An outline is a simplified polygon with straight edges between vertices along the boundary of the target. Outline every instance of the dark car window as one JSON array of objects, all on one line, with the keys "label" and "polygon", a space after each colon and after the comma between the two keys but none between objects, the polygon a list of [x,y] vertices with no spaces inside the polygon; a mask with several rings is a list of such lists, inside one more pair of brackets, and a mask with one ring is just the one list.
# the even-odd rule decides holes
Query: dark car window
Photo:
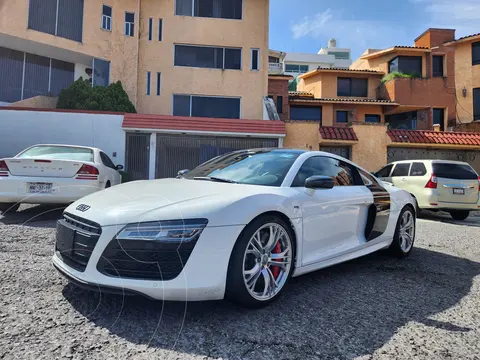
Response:
[{"label": "dark car window", "polygon": [[321,156],[316,156],[308,159],[303,163],[292,184],[292,187],[304,187],[307,179],[312,176],[329,176],[334,180],[335,186],[351,186],[355,185],[354,174],[350,165],[333,158]]},{"label": "dark car window", "polygon": [[378,185],[378,183],[376,179],[370,174],[360,169],[358,169],[360,175],[364,185],[367,186]]},{"label": "dark car window", "polygon": [[116,168],[114,164],[111,160],[105,153],[101,152],[100,151],[100,156],[103,164],[108,167],[114,169]]},{"label": "dark car window", "polygon": [[400,164],[396,164],[392,174],[392,177],[404,176],[408,176],[409,171],[411,163],[402,163]]},{"label": "dark car window", "polygon": [[387,165],[380,170],[376,173],[376,176],[380,178],[384,178],[389,177],[391,170],[393,166],[392,164],[388,165]]},{"label": "dark car window", "polygon": [[245,150],[232,152],[215,158],[204,163],[184,175],[183,178],[194,180],[206,180],[210,177],[212,181],[230,181],[245,184],[271,186],[281,186],[289,170],[296,160],[304,151],[287,150],[277,149],[263,149],[259,150]]},{"label": "dark car window", "polygon": [[422,176],[426,175],[427,171],[425,166],[423,163],[415,162],[414,162],[411,167],[410,172],[410,176]]},{"label": "dark car window", "polygon": [[445,178],[463,180],[473,180],[478,179],[478,176],[471,166],[465,164],[443,163],[433,163],[433,173],[439,178]]}]

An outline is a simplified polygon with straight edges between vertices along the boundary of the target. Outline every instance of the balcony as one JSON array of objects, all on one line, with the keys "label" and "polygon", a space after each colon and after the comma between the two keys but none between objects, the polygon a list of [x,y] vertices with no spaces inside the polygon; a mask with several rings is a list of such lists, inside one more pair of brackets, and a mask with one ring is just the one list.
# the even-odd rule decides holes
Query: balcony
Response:
[{"label": "balcony", "polygon": [[269,62],[269,69],[268,73],[274,75],[284,74],[283,73],[283,63],[277,63]]}]

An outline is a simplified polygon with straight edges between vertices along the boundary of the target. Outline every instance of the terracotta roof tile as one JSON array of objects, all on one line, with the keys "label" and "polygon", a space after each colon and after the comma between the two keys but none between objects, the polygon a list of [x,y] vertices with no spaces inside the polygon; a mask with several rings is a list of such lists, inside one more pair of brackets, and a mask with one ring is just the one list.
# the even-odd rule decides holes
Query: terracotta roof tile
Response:
[{"label": "terracotta roof tile", "polygon": [[333,140],[354,141],[358,141],[358,139],[353,129],[354,128],[346,127],[323,126],[319,128],[322,139],[327,140]]},{"label": "terracotta roof tile", "polygon": [[312,101],[312,102],[317,101],[345,103],[349,103],[353,102],[358,103],[378,103],[391,104],[395,104],[395,102],[389,100],[371,99],[348,98],[309,98],[311,97],[302,98],[302,96],[307,96],[305,95],[298,95],[294,93],[292,94],[289,93],[291,99],[293,100]]},{"label": "terracotta roof tile", "polygon": [[394,48],[407,49],[422,49],[429,50],[429,48],[427,47],[408,46],[396,45],[395,44]]},{"label": "terracotta roof tile", "polygon": [[398,143],[429,143],[444,144],[461,145],[480,146],[480,133],[476,132],[440,132],[420,130],[389,130],[388,134],[392,141]]},{"label": "terracotta roof tile", "polygon": [[208,132],[236,133],[273,134],[277,134],[282,135],[286,134],[285,125],[284,121],[263,120],[227,119],[192,117],[169,116],[159,115],[129,114],[125,114],[122,126],[125,129],[143,129],[162,130],[185,131]]},{"label": "terracotta roof tile", "polygon": [[467,39],[473,37],[479,36],[480,34],[480,33],[475,33],[477,34],[473,34],[462,37],[456,40],[457,41],[464,40],[462,39]]},{"label": "terracotta roof tile", "polygon": [[380,74],[384,74],[384,72],[374,70],[364,69],[354,69],[338,67],[326,68],[322,67],[318,67],[317,70],[328,71],[343,71],[360,72],[371,73]]}]

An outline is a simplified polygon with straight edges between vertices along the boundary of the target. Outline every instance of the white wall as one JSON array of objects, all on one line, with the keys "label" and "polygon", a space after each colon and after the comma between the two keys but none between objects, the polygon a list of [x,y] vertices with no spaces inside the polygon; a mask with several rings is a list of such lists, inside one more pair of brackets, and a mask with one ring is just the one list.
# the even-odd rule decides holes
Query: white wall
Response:
[{"label": "white wall", "polygon": [[89,78],[85,71],[88,68],[92,68],[92,65],[87,65],[76,63],[75,65],[74,76],[74,80],[78,80],[82,76],[84,80]]},{"label": "white wall", "polygon": [[[111,157],[114,163],[125,165],[125,133],[122,128],[123,115],[115,115],[55,112],[12,110],[0,110],[0,158],[13,156],[31,145],[43,143],[78,145],[98,147]],[[113,156],[115,151],[117,157]]]}]

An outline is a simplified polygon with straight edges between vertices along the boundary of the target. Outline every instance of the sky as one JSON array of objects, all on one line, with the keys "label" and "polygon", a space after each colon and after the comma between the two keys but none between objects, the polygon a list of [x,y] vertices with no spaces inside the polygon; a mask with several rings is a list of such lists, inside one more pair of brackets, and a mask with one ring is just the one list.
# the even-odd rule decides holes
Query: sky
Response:
[{"label": "sky", "polygon": [[380,49],[390,47],[394,45],[413,45],[415,38],[430,27],[456,29],[456,38],[480,32],[480,0],[320,0],[270,0],[270,49],[292,52],[317,53],[321,47],[326,47],[330,37],[337,39],[337,47],[352,49],[352,59],[356,59],[368,48]]}]

